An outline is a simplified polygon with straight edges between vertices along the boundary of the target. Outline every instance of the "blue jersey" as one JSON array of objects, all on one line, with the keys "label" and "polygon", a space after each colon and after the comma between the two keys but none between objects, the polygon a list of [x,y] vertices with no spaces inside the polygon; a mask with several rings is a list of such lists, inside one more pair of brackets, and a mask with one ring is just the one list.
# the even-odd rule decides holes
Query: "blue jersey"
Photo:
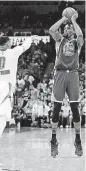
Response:
[{"label": "blue jersey", "polygon": [[70,70],[74,70],[78,69],[79,65],[79,56],[80,50],[77,44],[77,39],[67,40],[69,39],[63,38],[62,39],[60,43],[60,46],[58,42],[56,42],[56,58],[55,65],[55,69],[60,70],[64,70],[68,69]]}]

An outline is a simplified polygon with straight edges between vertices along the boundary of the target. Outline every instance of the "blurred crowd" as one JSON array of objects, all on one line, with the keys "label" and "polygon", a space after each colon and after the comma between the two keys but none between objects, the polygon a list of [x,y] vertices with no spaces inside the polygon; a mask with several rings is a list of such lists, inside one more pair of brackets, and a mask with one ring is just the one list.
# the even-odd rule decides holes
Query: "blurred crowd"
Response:
[{"label": "blurred crowd", "polygon": [[[30,31],[26,34],[28,35],[33,34],[37,34],[43,36],[48,34],[48,30],[53,23],[54,23],[61,18],[63,9],[66,8],[66,3],[64,0],[63,2],[59,2],[59,5],[58,2],[55,4],[53,4],[53,2],[45,4],[43,2],[38,5],[38,4],[34,6],[35,2],[34,3],[27,5],[22,5],[20,4],[16,5],[16,3],[13,5],[9,3],[8,2],[7,6],[3,5],[3,2],[0,6],[0,29],[6,31],[3,31],[4,34],[9,36],[13,36],[14,35],[14,31],[15,29],[17,30],[21,28],[21,30],[27,29]],[[84,36],[85,34],[85,29],[84,31],[85,25],[83,21],[86,21],[85,20],[85,10],[83,6],[81,7],[82,11],[81,9],[80,11],[80,5],[77,5],[73,7],[78,11],[79,15],[77,22],[78,22],[80,26],[83,30]],[[23,34],[20,30],[19,32],[15,33],[19,36],[23,36],[24,32]],[[26,3],[28,4],[28,2]],[[43,5],[43,9],[42,7]],[[51,8],[51,12],[50,10]],[[82,19],[83,17],[83,20]]]}]

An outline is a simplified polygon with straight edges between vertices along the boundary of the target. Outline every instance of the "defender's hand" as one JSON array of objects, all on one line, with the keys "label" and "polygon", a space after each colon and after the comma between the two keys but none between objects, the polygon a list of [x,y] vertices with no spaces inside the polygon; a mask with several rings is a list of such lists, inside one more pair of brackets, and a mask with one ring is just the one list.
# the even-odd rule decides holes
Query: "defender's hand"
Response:
[{"label": "defender's hand", "polygon": [[32,35],[31,38],[32,41],[38,40],[38,35]]}]

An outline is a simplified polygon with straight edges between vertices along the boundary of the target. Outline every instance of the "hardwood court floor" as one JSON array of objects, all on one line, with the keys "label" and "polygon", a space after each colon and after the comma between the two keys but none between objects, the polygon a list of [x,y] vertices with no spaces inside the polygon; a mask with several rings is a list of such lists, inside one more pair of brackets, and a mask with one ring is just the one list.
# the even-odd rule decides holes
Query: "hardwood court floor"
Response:
[{"label": "hardwood court floor", "polygon": [[59,144],[59,154],[56,158],[52,158],[51,155],[50,143],[51,137],[51,128],[46,129],[42,128],[22,128],[21,131],[20,131],[16,129],[10,130],[12,129],[6,129],[3,134],[1,139],[0,140],[0,167],[1,171],[7,171],[34,171],[84,171],[86,170],[85,165],[85,158],[86,160],[85,151],[85,128],[81,128],[82,137],[82,141],[83,149],[84,153],[82,157],[79,157],[75,155],[74,142],[74,129],[72,129],[72,128],[68,130],[64,129],[63,130],[59,129],[58,128],[57,133]]}]

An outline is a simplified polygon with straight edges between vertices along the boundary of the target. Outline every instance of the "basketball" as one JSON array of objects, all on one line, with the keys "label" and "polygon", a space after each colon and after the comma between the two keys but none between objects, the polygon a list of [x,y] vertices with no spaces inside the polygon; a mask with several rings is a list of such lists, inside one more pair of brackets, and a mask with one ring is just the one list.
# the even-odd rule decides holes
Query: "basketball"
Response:
[{"label": "basketball", "polygon": [[70,7],[69,7],[65,9],[64,9],[62,13],[62,16],[64,16],[68,18],[70,21],[71,19],[71,17],[78,12],[74,9]]}]

